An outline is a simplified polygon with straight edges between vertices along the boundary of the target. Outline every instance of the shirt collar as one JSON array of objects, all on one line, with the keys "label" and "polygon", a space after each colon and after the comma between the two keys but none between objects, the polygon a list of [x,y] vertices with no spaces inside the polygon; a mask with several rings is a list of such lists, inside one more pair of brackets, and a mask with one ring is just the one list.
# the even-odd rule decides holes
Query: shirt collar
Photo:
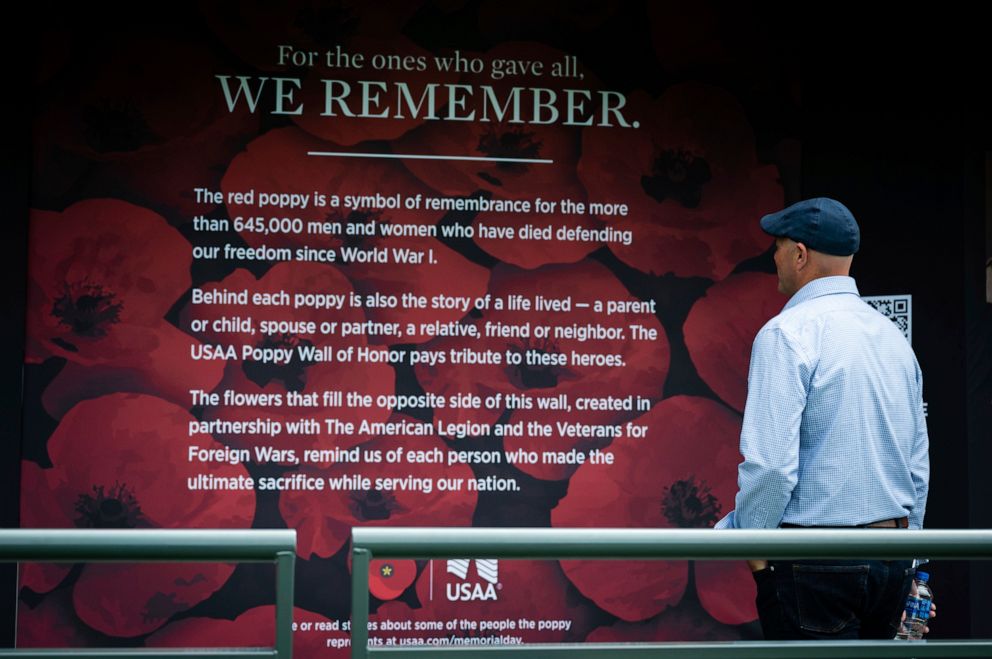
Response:
[{"label": "shirt collar", "polygon": [[855,295],[859,295],[855,280],[848,276],[829,276],[815,279],[809,282],[793,295],[785,306],[783,311],[791,308],[801,303],[821,296],[846,293]]}]

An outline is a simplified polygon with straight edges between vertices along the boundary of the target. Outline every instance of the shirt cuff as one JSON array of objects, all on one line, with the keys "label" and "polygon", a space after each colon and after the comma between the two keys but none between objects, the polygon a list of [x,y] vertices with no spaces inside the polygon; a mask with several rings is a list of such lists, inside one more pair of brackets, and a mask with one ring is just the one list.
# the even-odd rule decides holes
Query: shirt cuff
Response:
[{"label": "shirt cuff", "polygon": [[736,528],[735,521],[735,511],[730,511],[725,517],[718,521],[714,527],[716,529],[729,529]]}]

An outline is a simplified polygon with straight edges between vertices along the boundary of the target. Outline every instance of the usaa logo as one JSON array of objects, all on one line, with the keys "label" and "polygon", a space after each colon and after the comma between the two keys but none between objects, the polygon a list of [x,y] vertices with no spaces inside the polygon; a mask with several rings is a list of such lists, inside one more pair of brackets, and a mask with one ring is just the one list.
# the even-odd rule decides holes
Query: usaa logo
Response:
[{"label": "usaa logo", "polygon": [[[446,572],[459,578],[461,582],[450,582],[446,584],[446,596],[449,601],[472,601],[497,600],[497,591],[501,586],[498,582],[498,559],[452,559],[447,561]],[[469,581],[469,568],[474,563],[478,580]]]}]

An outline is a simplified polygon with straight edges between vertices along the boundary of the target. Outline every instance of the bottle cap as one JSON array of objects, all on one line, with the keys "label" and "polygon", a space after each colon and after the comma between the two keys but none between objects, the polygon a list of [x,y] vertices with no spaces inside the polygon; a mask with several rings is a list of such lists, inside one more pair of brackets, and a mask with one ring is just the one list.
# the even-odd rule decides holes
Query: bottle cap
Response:
[{"label": "bottle cap", "polygon": [[929,574],[926,572],[921,571],[917,571],[916,574],[916,578],[921,581],[927,581],[929,578]]}]

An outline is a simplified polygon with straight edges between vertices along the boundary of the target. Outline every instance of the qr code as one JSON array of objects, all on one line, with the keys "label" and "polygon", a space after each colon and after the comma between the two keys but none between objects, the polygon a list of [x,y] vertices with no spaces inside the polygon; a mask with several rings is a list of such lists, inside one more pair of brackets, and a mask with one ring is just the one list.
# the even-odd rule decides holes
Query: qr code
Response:
[{"label": "qr code", "polygon": [[912,345],[912,295],[904,295],[874,296],[866,296],[862,299],[891,320],[904,335]]}]

